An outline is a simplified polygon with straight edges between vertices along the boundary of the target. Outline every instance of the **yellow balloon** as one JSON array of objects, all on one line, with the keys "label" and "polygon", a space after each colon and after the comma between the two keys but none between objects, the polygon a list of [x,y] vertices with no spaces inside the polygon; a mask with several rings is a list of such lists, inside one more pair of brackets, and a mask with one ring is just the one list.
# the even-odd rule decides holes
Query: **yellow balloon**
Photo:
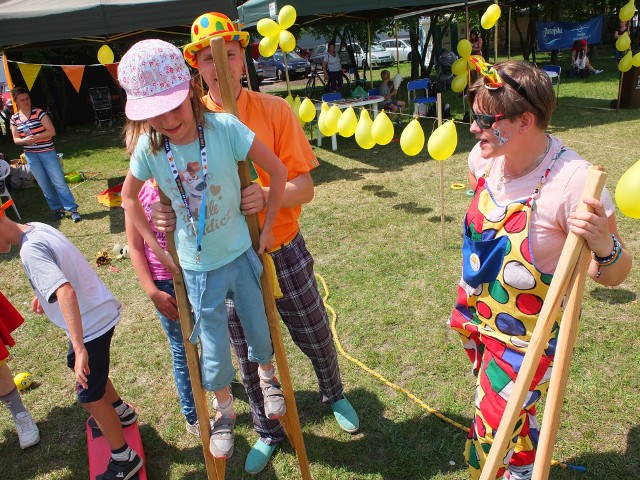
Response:
[{"label": "yellow balloon", "polygon": [[266,57],[270,57],[274,54],[277,49],[278,45],[279,36],[269,36],[261,39],[259,43],[259,51],[262,56]]},{"label": "yellow balloon", "polygon": [[383,145],[390,143],[394,136],[394,128],[393,124],[383,109],[376,117],[373,122],[371,132],[373,140],[378,144]]},{"label": "yellow balloon", "polygon": [[294,102],[294,100],[291,94],[290,94],[285,97],[285,101],[288,103],[291,108],[293,108]]},{"label": "yellow balloon", "polygon": [[97,53],[97,57],[99,62],[104,65],[114,63],[114,54],[110,47],[106,45],[101,46]]},{"label": "yellow balloon", "polygon": [[291,27],[295,23],[297,15],[296,11],[294,7],[290,5],[284,5],[281,9],[278,15],[278,23],[282,29],[287,29]]},{"label": "yellow balloon", "polygon": [[318,126],[321,133],[325,136],[332,136],[326,128],[326,121],[327,115],[329,111],[329,106],[326,102],[322,102],[321,111],[318,120]]},{"label": "yellow balloon", "polygon": [[430,137],[427,144],[428,151],[431,157],[437,160],[445,160],[453,154],[457,146],[457,131],[453,121],[448,121],[436,129]]},{"label": "yellow balloon", "polygon": [[615,190],[615,198],[617,206],[623,214],[631,218],[640,219],[640,159],[624,173],[620,179]]},{"label": "yellow balloon", "polygon": [[302,102],[299,109],[299,113],[300,119],[306,122],[311,122],[315,118],[316,114],[316,109],[313,103],[309,98],[305,98]]},{"label": "yellow balloon", "polygon": [[333,105],[328,111],[325,116],[324,123],[326,133],[323,132],[324,135],[328,136],[336,134],[338,131],[338,121],[342,113],[337,105]]},{"label": "yellow balloon", "polygon": [[301,101],[299,96],[296,96],[293,103],[292,107],[297,116],[299,116],[299,110],[301,105]]},{"label": "yellow balloon", "polygon": [[403,152],[409,156],[414,156],[420,153],[424,146],[425,138],[424,132],[418,120],[414,119],[406,126],[401,135],[400,140],[400,145]]},{"label": "yellow balloon", "polygon": [[637,52],[632,58],[632,66],[636,67],[640,67],[640,52]]},{"label": "yellow balloon", "polygon": [[458,42],[457,47],[457,51],[460,57],[464,58],[468,58],[471,54],[472,48],[470,41],[466,39],[463,39]]},{"label": "yellow balloon", "polygon": [[623,72],[623,73],[628,71],[631,69],[632,65],[633,58],[632,53],[631,51],[628,51],[618,63],[618,67],[619,71]]},{"label": "yellow balloon", "polygon": [[451,87],[452,91],[457,93],[461,92],[466,88],[468,79],[466,71],[463,75],[458,75],[453,79],[451,83]]},{"label": "yellow balloon", "polygon": [[356,127],[355,133],[355,137],[356,141],[360,147],[367,150],[372,148],[376,143],[371,134],[371,129],[373,123],[366,109],[362,109],[358,123]]},{"label": "yellow balloon", "polygon": [[357,117],[353,108],[354,107],[349,107],[342,113],[337,123],[338,129],[339,134],[343,137],[348,137],[353,136],[355,132],[357,124]]},{"label": "yellow balloon", "polygon": [[619,17],[621,21],[628,21],[633,17],[635,13],[635,9],[634,0],[629,0],[629,2],[622,7],[619,13]]},{"label": "yellow balloon", "polygon": [[467,70],[467,60],[464,58],[460,58],[456,60],[455,60],[451,67],[451,71],[455,76],[459,75],[466,74]]},{"label": "yellow balloon", "polygon": [[496,4],[491,4],[487,9],[483,15],[481,19],[481,26],[486,30],[492,28],[500,17],[501,13],[500,7]]},{"label": "yellow balloon", "polygon": [[281,48],[284,52],[288,52],[293,51],[296,45],[296,41],[294,35],[287,30],[282,30],[279,35],[279,43]]},{"label": "yellow balloon", "polygon": [[618,51],[623,52],[629,49],[631,41],[628,32],[624,32],[616,41],[615,43],[615,47]]},{"label": "yellow balloon", "polygon": [[280,32],[281,26],[273,20],[268,18],[265,18],[258,21],[257,25],[257,29],[260,34],[265,37],[277,36]]}]

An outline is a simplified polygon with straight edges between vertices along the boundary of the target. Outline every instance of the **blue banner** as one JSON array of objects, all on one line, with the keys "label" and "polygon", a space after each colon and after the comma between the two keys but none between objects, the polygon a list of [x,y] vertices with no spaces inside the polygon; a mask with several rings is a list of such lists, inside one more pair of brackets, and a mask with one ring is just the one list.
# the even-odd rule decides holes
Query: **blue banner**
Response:
[{"label": "blue banner", "polygon": [[536,22],[538,46],[538,51],[546,51],[567,49],[571,48],[575,40],[584,39],[590,44],[600,43],[602,38],[603,18],[601,15],[591,20],[581,23],[559,22]]}]

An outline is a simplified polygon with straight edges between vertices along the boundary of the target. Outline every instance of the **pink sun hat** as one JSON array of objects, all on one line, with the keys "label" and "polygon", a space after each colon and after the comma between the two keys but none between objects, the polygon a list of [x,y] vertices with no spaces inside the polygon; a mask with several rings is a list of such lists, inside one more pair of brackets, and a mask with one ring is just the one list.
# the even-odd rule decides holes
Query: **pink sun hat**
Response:
[{"label": "pink sun hat", "polygon": [[180,50],[170,43],[156,39],[150,39],[141,41],[133,45],[125,54],[120,61],[118,68],[118,79],[127,95],[125,110],[126,116],[132,120],[144,120],[158,116],[177,108],[189,94],[191,75]]}]

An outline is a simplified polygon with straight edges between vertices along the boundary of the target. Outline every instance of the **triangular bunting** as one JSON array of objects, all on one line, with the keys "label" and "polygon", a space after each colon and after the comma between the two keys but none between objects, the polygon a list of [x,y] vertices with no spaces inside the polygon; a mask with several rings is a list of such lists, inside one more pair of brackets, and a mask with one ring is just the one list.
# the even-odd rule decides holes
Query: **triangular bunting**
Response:
[{"label": "triangular bunting", "polygon": [[118,67],[118,63],[112,63],[110,64],[105,64],[105,66],[115,81],[119,84],[118,81],[117,71]]},{"label": "triangular bunting", "polygon": [[86,66],[75,66],[63,65],[62,68],[65,73],[67,77],[74,87],[77,93],[79,93],[85,67]]},{"label": "triangular bunting", "polygon": [[42,65],[38,64],[31,64],[19,63],[18,65],[29,91],[32,87],[38,75]]}]

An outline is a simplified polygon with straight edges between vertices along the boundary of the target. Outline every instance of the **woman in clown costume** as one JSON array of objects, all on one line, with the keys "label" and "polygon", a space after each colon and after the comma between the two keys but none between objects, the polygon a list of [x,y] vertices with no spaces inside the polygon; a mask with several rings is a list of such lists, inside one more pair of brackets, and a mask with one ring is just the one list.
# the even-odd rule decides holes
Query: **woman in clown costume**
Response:
[{"label": "woman in clown costume", "polygon": [[[583,237],[593,254],[588,274],[601,285],[617,285],[625,279],[631,269],[631,258],[618,235],[612,200],[606,188],[600,201],[589,198],[583,200],[595,211],[576,212],[584,186],[589,163],[555,137],[545,133],[556,104],[549,78],[543,71],[522,62],[510,61],[495,66],[485,65],[477,69],[481,75],[468,91],[473,121],[470,131],[479,140],[469,155],[469,178],[475,194],[464,220],[463,259],[462,277],[449,325],[459,333],[476,377],[475,412],[465,451],[471,478],[479,478],[496,431],[509,398],[569,231]],[[531,478],[539,429],[535,414],[537,401],[546,390],[550,379],[560,319],[559,315],[536,373],[498,478],[525,480]]]}]

